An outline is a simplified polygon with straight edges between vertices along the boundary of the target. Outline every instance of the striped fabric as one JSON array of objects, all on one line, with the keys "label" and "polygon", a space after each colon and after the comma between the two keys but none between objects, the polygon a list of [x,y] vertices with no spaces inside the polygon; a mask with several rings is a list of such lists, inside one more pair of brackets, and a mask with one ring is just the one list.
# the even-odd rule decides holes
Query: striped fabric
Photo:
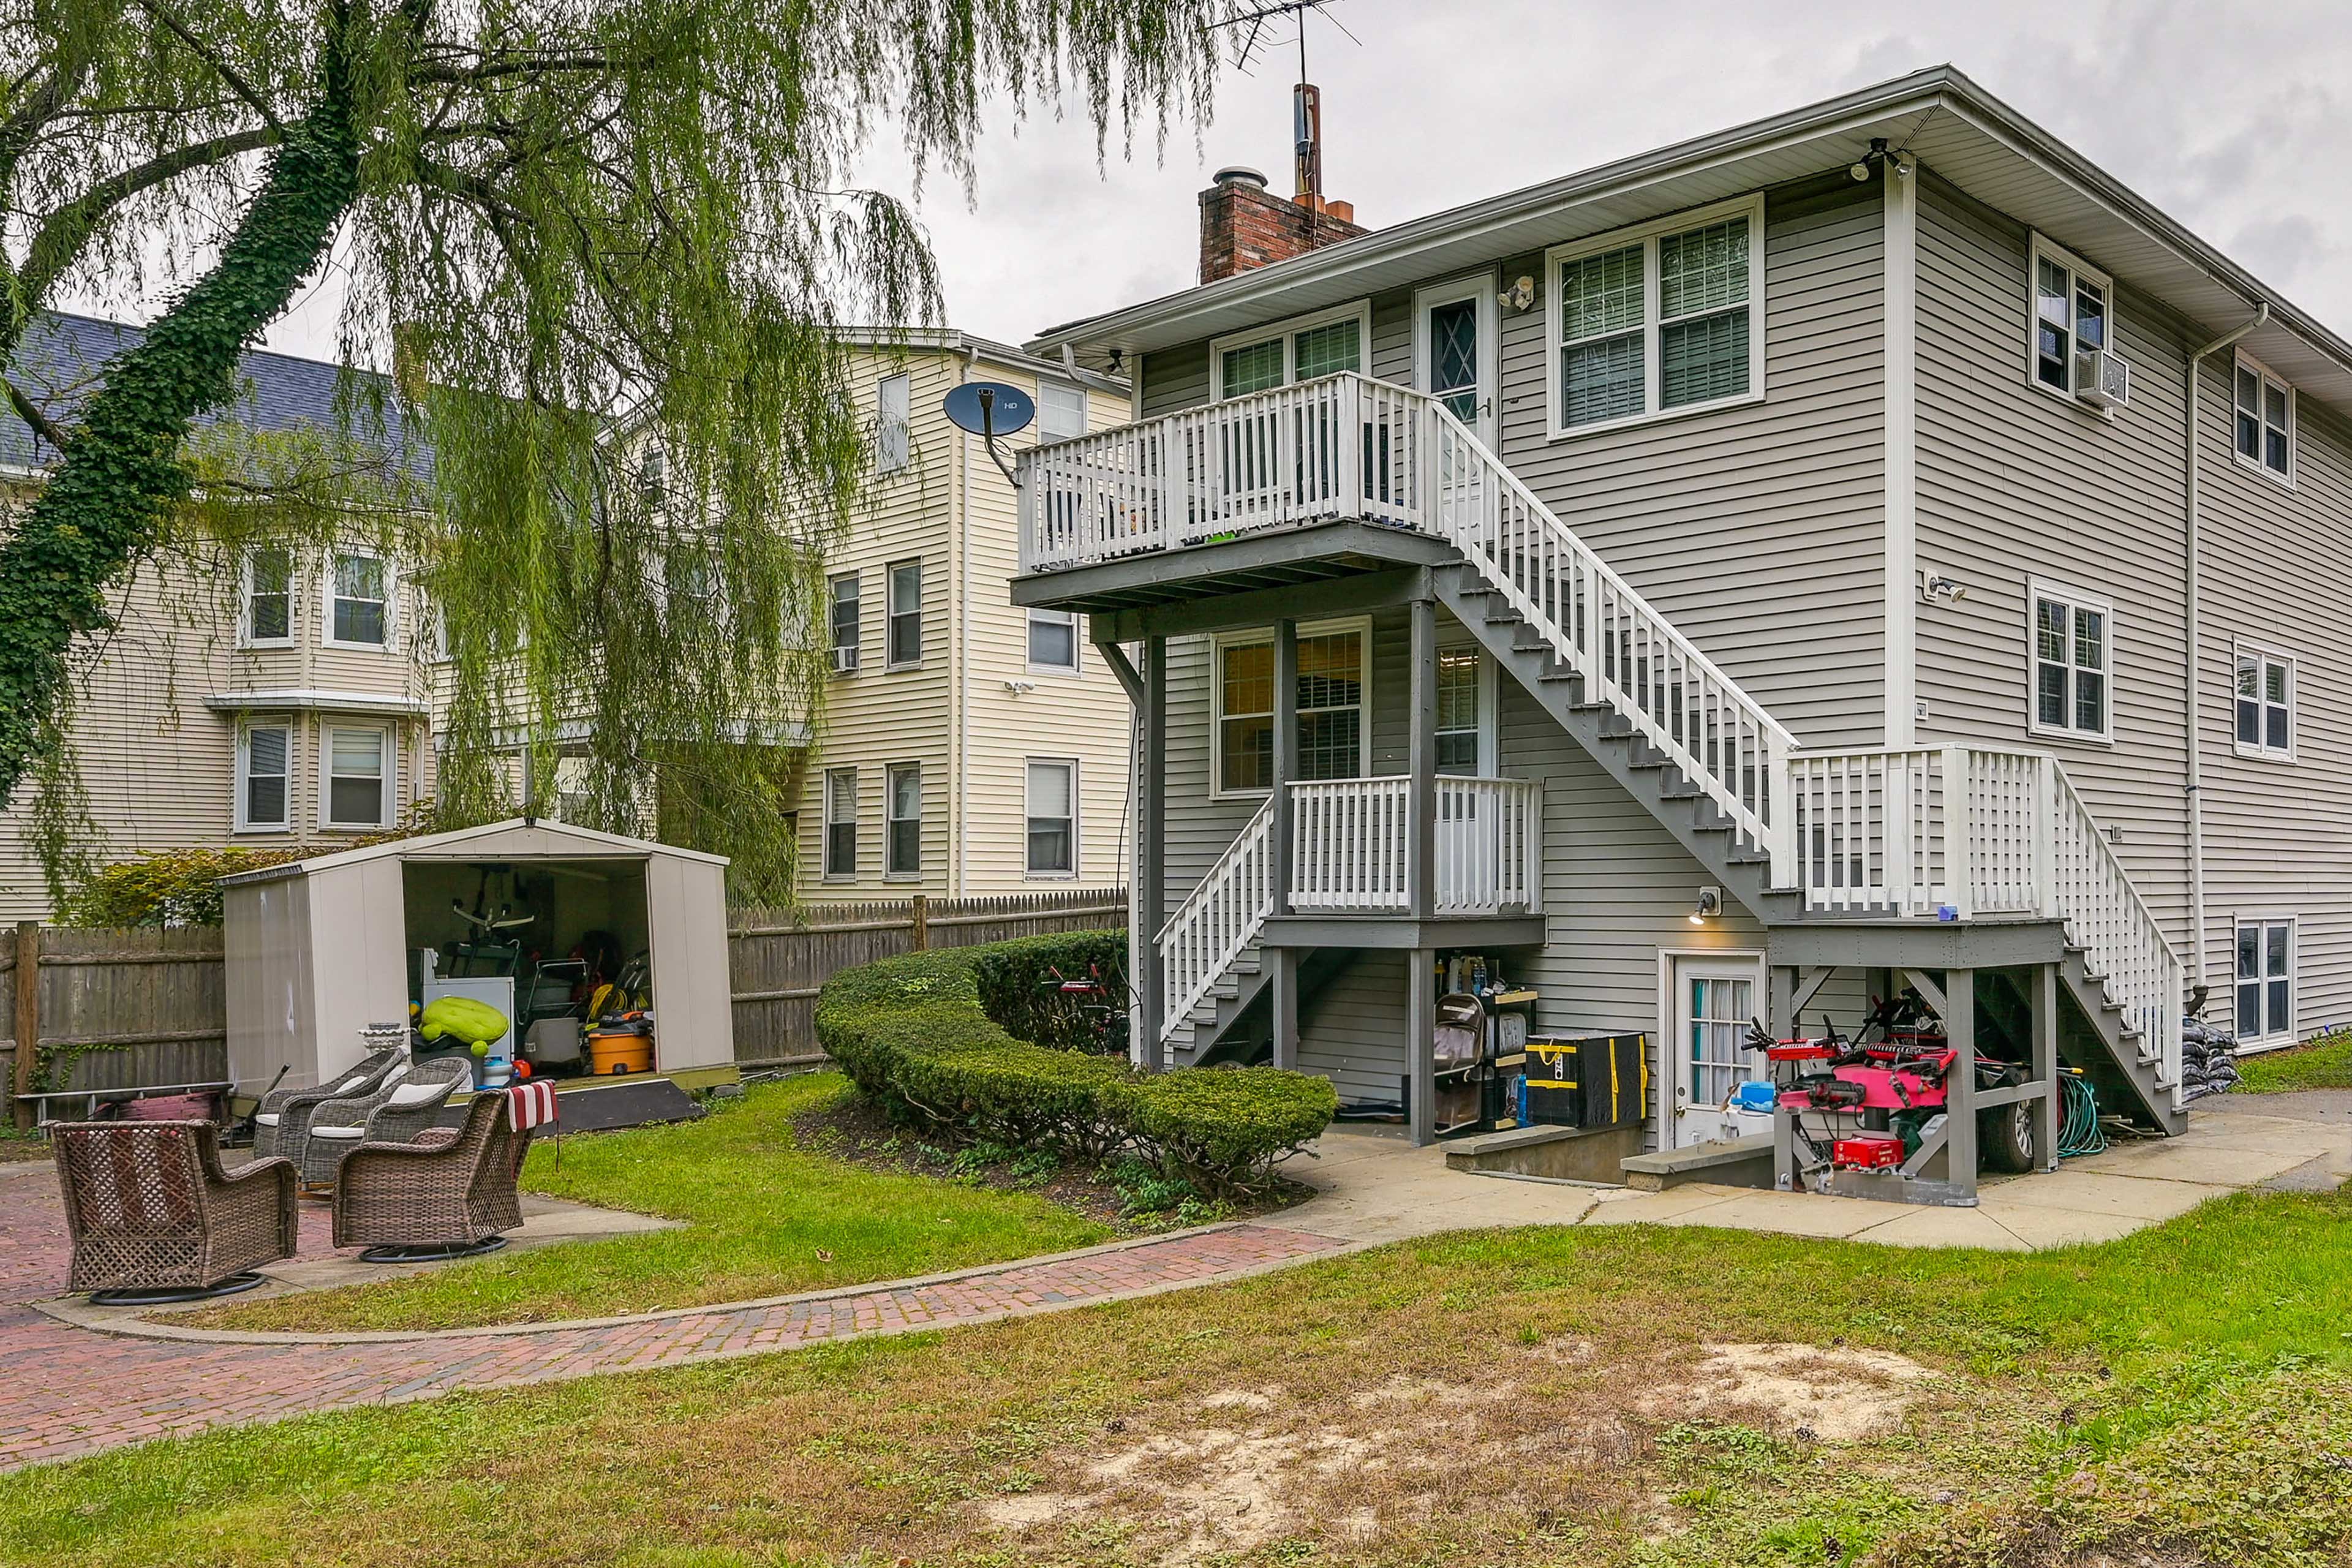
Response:
[{"label": "striped fabric", "polygon": [[535,1079],[512,1085],[506,1089],[509,1125],[517,1132],[528,1131],[537,1127],[554,1123],[558,1118],[557,1096],[552,1081]]}]

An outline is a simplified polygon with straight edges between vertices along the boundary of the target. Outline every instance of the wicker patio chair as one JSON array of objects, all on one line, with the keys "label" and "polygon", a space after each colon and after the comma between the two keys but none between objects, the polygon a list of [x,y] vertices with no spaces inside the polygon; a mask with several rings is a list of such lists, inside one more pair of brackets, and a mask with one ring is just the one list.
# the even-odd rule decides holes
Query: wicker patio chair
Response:
[{"label": "wicker patio chair", "polygon": [[472,1084],[473,1069],[468,1058],[441,1058],[397,1064],[372,1090],[321,1101],[311,1110],[298,1162],[303,1184],[319,1188],[333,1184],[341,1160],[363,1141],[406,1142],[431,1126],[456,1089]]},{"label": "wicker patio chair", "polygon": [[68,1289],[90,1291],[100,1304],[151,1304],[228,1293],[259,1285],[258,1266],[293,1256],[297,1247],[296,1171],[282,1158],[259,1159],[231,1173],[219,1162],[216,1128],[207,1121],[59,1123],[49,1130],[72,1245]]},{"label": "wicker patio chair", "polygon": [[263,1098],[255,1116],[255,1152],[257,1159],[278,1155],[299,1159],[311,1113],[320,1103],[341,1096],[364,1093],[378,1086],[385,1075],[405,1058],[405,1052],[396,1047],[370,1052],[357,1066],[320,1085],[273,1090]]},{"label": "wicker patio chair", "polygon": [[407,1143],[362,1142],[343,1158],[332,1205],[332,1237],[336,1247],[362,1247],[368,1261],[415,1261],[488,1251],[504,1245],[502,1233],[522,1224],[516,1178],[515,1142],[504,1095],[485,1092],[473,1098],[460,1128],[432,1127]]}]

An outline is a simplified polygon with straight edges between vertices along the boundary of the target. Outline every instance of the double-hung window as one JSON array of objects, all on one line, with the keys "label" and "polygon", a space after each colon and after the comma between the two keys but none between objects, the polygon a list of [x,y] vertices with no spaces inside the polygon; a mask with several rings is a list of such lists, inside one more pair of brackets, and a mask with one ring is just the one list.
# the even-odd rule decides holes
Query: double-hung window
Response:
[{"label": "double-hung window", "polygon": [[1763,382],[1763,199],[1756,195],[1652,226],[1558,247],[1548,254],[1551,428],[1556,437],[1656,416],[1735,404],[1760,395]]},{"label": "double-hung window", "polygon": [[1027,613],[1028,664],[1033,670],[1070,672],[1077,669],[1078,657],[1076,616],[1075,612],[1033,608]]},{"label": "double-hung window", "polygon": [[859,667],[861,642],[861,574],[854,572],[831,576],[828,584],[831,645],[834,654],[834,669],[836,674],[855,673]]},{"label": "double-hung window", "polygon": [[877,384],[877,408],[875,438],[876,472],[881,475],[896,474],[907,468],[911,461],[911,375],[902,373],[880,378]]},{"label": "double-hung window", "polygon": [[1339,373],[1362,371],[1370,331],[1369,304],[1359,302],[1216,340],[1210,345],[1213,396],[1227,399]]},{"label": "double-hung window", "polygon": [[2240,754],[2293,761],[2294,754],[2294,660],[2284,656],[2241,644],[2235,650],[2234,726],[2235,751]]},{"label": "double-hung window", "polygon": [[2257,363],[2241,353],[2236,361],[2234,378],[2234,450],[2238,461],[2278,481],[2292,485],[2294,478],[2294,392]]},{"label": "double-hung window", "polygon": [[922,569],[919,560],[894,563],[887,567],[887,666],[893,668],[919,665],[922,658]]},{"label": "double-hung window", "polygon": [[2114,629],[2111,605],[2068,590],[2038,584],[2031,588],[2032,620],[2032,709],[2029,728],[2032,732],[2103,741],[2112,739],[2111,698]]},{"label": "double-hung window", "polygon": [[886,771],[886,805],[887,809],[886,876],[910,877],[921,871],[922,780],[919,763],[891,764]]},{"label": "double-hung window", "polygon": [[827,769],[824,776],[824,834],[821,872],[825,879],[845,879],[855,878],[857,868],[858,773],[855,767]]},{"label": "double-hung window", "polygon": [[[1299,777],[1309,780],[1359,777],[1367,773],[1368,629],[1358,622],[1345,626],[1302,630],[1297,637],[1296,714]],[[1218,640],[1213,775],[1218,795],[1261,793],[1272,786],[1275,700],[1275,648],[1269,637],[1260,633],[1247,637]]]},{"label": "double-hung window", "polygon": [[1033,877],[1067,877],[1076,874],[1076,762],[1073,760],[1034,760],[1027,761],[1025,784],[1026,872]]},{"label": "double-hung window", "polygon": [[391,646],[391,572],[388,563],[381,557],[362,552],[335,554],[331,566],[332,590],[325,640],[329,646],[381,648]]},{"label": "double-hung window", "polygon": [[389,729],[380,726],[330,726],[324,731],[321,826],[331,828],[380,828],[389,825],[391,787],[394,776],[394,745]]},{"label": "double-hung window", "polygon": [[290,725],[279,722],[247,724],[241,732],[237,759],[236,830],[242,832],[283,831],[289,826]]},{"label": "double-hung window", "polygon": [[2035,384],[2055,395],[2073,398],[2079,390],[2080,355],[2106,349],[2113,338],[2111,279],[2036,235],[2032,240],[2032,373]]},{"label": "double-hung window", "polygon": [[2294,983],[2295,932],[2293,920],[2242,921],[2236,929],[2236,1034],[2241,1044],[2288,1042],[2294,1038]]},{"label": "double-hung window", "polygon": [[245,558],[245,610],[241,628],[246,647],[286,646],[292,641],[293,566],[291,552],[283,547],[261,547],[248,552]]},{"label": "double-hung window", "polygon": [[1038,440],[1041,444],[1072,439],[1087,434],[1087,404],[1086,392],[1081,388],[1050,381],[1039,381],[1037,397]]},{"label": "double-hung window", "polygon": [[1484,731],[1482,717],[1483,661],[1475,649],[1443,649],[1437,660],[1436,769],[1441,773],[1465,776],[1481,774]]}]

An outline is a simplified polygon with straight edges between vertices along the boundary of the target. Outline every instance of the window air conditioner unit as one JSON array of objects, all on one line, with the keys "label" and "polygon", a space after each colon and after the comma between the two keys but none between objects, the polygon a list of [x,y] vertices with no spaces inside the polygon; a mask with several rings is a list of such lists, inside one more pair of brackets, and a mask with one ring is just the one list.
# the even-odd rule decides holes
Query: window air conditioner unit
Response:
[{"label": "window air conditioner unit", "polygon": [[859,668],[859,658],[860,649],[855,646],[845,646],[833,648],[833,672],[837,675],[856,674]]},{"label": "window air conditioner unit", "polygon": [[2129,365],[2110,350],[2092,350],[2077,353],[2075,364],[2076,396],[2083,401],[2103,409],[2128,406],[2130,385]]}]

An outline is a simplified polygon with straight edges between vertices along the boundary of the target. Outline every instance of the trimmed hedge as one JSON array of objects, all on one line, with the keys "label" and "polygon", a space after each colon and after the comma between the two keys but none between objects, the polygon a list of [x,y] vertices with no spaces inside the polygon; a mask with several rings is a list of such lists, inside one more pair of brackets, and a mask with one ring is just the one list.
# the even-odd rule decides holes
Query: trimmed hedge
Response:
[{"label": "trimmed hedge", "polygon": [[1147,1076],[1119,1059],[1055,1049],[1016,1038],[982,1011],[978,972],[992,948],[936,951],[888,959],[838,973],[823,987],[815,1015],[822,1046],[860,1089],[932,1133],[1053,1151],[1076,1159],[1096,1159],[1126,1148],[1212,1197],[1245,1196],[1266,1189],[1277,1163],[1321,1133],[1337,1110],[1336,1093],[1326,1079],[1271,1068],[1179,1070]]},{"label": "trimmed hedge", "polygon": [[1046,934],[1002,942],[974,950],[973,973],[982,1012],[1014,1037],[1054,1048],[1110,1054],[1125,1051],[1125,1041],[1104,1028],[1101,1013],[1088,1011],[1086,1003],[1052,988],[1056,976],[1066,980],[1098,979],[1115,997],[1125,994],[1127,942],[1124,931],[1088,931]]}]

